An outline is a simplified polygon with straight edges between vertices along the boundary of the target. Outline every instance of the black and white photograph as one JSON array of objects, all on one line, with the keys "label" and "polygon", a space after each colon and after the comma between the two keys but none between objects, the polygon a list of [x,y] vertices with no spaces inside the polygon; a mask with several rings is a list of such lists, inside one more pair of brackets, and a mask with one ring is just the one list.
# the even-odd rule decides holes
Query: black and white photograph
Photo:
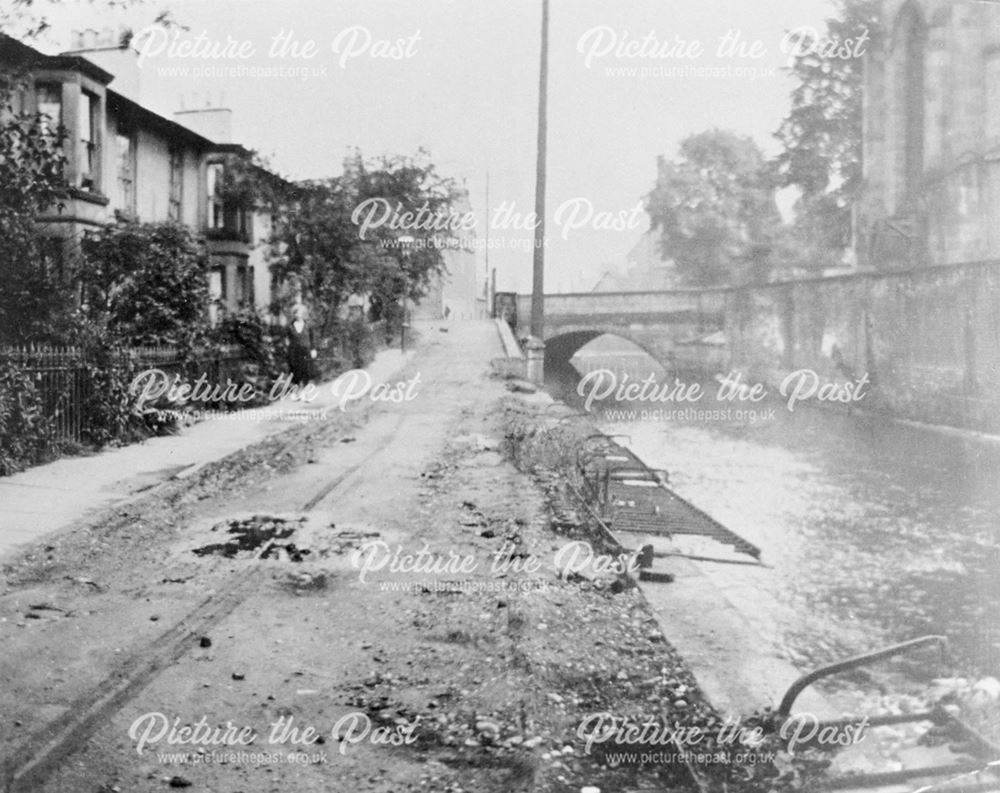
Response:
[{"label": "black and white photograph", "polygon": [[1000,793],[1000,0],[0,0],[0,793],[822,793]]}]

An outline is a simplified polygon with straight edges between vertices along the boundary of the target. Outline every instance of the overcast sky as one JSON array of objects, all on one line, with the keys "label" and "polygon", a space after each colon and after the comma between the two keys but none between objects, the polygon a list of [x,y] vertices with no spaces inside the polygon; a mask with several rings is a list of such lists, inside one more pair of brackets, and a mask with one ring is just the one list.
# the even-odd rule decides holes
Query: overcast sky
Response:
[{"label": "overcast sky", "polygon": [[[67,1],[47,13],[54,26],[44,49],[68,49],[71,29],[128,24],[139,30],[166,7],[189,31],[146,39],[141,73],[143,102],[167,115],[183,104],[223,103],[234,111],[234,140],[261,151],[282,174],[295,178],[337,175],[347,149],[357,146],[367,155],[409,153],[426,146],[442,172],[466,180],[473,207],[480,214],[479,237],[508,247],[489,252],[501,289],[530,289],[530,231],[513,227],[533,209],[540,14],[541,0],[152,0],[123,12],[108,11],[98,2]],[[605,263],[622,261],[648,225],[647,217],[633,210],[654,184],[656,155],[674,155],[682,137],[715,126],[751,135],[768,153],[776,150],[772,135],[787,109],[792,80],[782,71],[789,57],[781,48],[786,31],[804,26],[819,27],[832,11],[827,0],[552,0],[550,38],[547,290],[589,289]],[[223,57],[170,54],[168,43],[192,45],[199,34]],[[242,66],[285,68],[286,75],[228,76],[204,72]],[[300,48],[313,41],[311,58],[271,51],[275,38],[289,33]],[[490,175],[489,204],[494,213],[504,202],[513,213],[505,222],[486,214],[486,173]],[[735,32],[746,49],[719,55],[720,42]],[[732,70],[698,75],[669,71],[693,67]],[[607,213],[626,227],[618,231],[593,228],[608,219]]]}]

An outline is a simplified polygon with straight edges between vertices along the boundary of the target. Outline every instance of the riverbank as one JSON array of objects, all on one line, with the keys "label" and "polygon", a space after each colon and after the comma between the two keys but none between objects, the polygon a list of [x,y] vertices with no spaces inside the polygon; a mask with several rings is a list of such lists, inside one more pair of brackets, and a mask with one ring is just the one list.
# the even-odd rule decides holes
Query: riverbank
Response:
[{"label": "riverbank", "polygon": [[[765,582],[776,573],[770,567],[694,562],[672,555],[685,547],[639,535],[630,536],[633,549],[649,542],[669,556],[656,562],[656,572],[672,577],[670,584],[640,583],[644,596],[669,642],[675,647],[709,699],[723,713],[746,713],[769,704],[773,707],[796,679],[819,666],[893,643],[861,636],[858,649],[837,651],[824,642],[809,648],[818,660],[802,655],[793,664],[782,641],[780,614],[795,620],[807,616],[788,603],[778,602]],[[926,664],[944,677],[949,666],[935,663],[936,656],[926,650],[894,662],[869,665],[805,689],[796,699],[795,712],[821,719],[883,717],[929,710],[940,701],[987,735],[996,735],[994,680],[951,678],[918,688],[899,686],[899,674]],[[928,725],[915,724],[873,729],[862,744],[834,758],[835,776],[856,772],[886,772],[935,762],[952,763],[956,757],[922,737]],[[682,467],[648,455],[650,436],[636,431],[641,425],[615,425],[606,431],[627,432],[622,441],[658,467],[669,467],[672,482],[684,483],[693,470],[711,469],[716,476],[715,492],[728,485],[740,491],[748,483],[724,476],[728,469],[701,433],[687,439],[681,448],[691,452]],[[553,465],[572,469],[580,439],[598,430],[588,416],[552,407],[543,420],[560,440],[536,441],[551,456]],[[693,497],[696,504],[715,504],[708,492],[701,491]],[[764,560],[778,555],[772,541],[764,544]],[[717,514],[730,526],[746,526],[727,513]],[[565,446],[570,451],[552,452]],[[812,550],[822,553],[821,544]]]}]

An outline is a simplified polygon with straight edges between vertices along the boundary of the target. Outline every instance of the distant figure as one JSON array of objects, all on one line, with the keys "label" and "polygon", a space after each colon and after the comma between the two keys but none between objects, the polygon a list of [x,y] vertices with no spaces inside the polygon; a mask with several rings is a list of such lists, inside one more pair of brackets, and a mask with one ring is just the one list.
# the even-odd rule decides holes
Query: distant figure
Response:
[{"label": "distant figure", "polygon": [[301,385],[307,384],[312,378],[312,361],[309,350],[301,333],[296,333],[291,327],[289,330],[288,343],[287,362],[293,383]]},{"label": "distant figure", "polygon": [[832,348],[830,356],[837,370],[846,377],[852,380],[857,380],[857,377],[845,361],[839,345],[834,344]]}]

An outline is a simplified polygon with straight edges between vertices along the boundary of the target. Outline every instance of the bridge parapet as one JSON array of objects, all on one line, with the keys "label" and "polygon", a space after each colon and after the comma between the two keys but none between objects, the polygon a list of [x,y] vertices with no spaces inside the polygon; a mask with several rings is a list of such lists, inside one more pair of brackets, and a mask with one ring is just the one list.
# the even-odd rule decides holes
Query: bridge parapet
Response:
[{"label": "bridge parapet", "polygon": [[[728,289],[711,290],[678,290],[654,292],[590,293],[553,294],[545,296],[545,308],[546,338],[559,334],[566,325],[579,327],[590,322],[595,326],[621,326],[624,330],[629,324],[673,323],[714,325],[724,314]],[[531,295],[517,295],[518,327],[523,329],[530,325]]]},{"label": "bridge parapet", "polygon": [[[604,333],[616,335],[634,342],[663,364],[671,362],[677,342],[723,328],[728,289],[676,290],[653,292],[586,293],[553,294],[545,296],[545,318],[544,341],[559,340],[546,357],[550,364],[557,364],[553,357],[565,358],[588,341]],[[523,334],[530,326],[531,295],[517,295],[518,330]]]}]

